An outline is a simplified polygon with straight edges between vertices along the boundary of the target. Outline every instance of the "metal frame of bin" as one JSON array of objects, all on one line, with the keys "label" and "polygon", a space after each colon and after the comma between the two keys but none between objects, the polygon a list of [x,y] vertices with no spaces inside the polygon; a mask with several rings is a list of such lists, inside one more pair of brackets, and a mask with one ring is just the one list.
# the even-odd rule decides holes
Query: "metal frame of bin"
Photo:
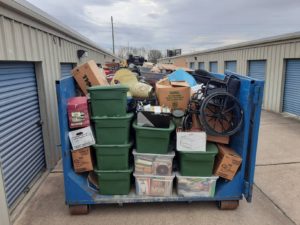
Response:
[{"label": "metal frame of bin", "polygon": [[[257,145],[264,85],[264,81],[257,80],[244,76],[237,75],[241,81],[241,85],[237,98],[239,99],[244,111],[244,119],[242,129],[231,138],[230,142],[230,146],[238,152],[242,158],[242,165],[232,181],[227,181],[223,179],[218,179],[214,198],[194,197],[187,197],[177,196],[175,189],[172,196],[168,197],[159,197],[137,196],[133,188],[130,194],[125,196],[106,196],[98,194],[96,190],[89,186],[87,179],[87,175],[76,174],[73,169],[71,155],[71,148],[68,135],[69,130],[67,112],[67,99],[76,96],[75,80],[71,77],[62,78],[61,80],[56,81],[56,85],[58,101],[58,107],[62,153],[65,194],[65,202],[70,206],[71,212],[78,214],[88,212],[88,206],[95,204],[108,204],[115,203],[120,204],[127,203],[150,202],[174,202],[183,201],[187,202],[206,201],[214,201],[218,202],[220,208],[235,209],[238,205],[239,201],[245,197],[248,202],[251,202],[252,196],[252,189],[254,177]],[[214,74],[215,77],[224,78],[223,74]]]}]

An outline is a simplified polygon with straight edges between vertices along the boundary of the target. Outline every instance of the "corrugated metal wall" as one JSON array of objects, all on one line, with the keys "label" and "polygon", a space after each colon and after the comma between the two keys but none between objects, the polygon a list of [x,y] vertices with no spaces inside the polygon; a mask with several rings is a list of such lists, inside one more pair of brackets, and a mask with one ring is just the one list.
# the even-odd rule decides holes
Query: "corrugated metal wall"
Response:
[{"label": "corrugated metal wall", "polygon": [[60,63],[72,63],[77,64],[81,63],[77,57],[77,50],[82,49],[86,50],[88,53],[88,57],[83,60],[86,61],[90,59],[94,59],[98,63],[104,64],[107,61],[111,61],[112,57],[104,53],[95,51],[92,47],[89,49],[73,42],[35,28],[0,15],[0,61],[26,61],[35,62],[40,65],[40,69],[36,72],[38,81],[40,80],[45,90],[40,90],[45,97],[45,102],[40,103],[45,105],[44,115],[46,119],[45,124],[49,135],[45,141],[46,151],[47,166],[52,169],[60,157],[60,143],[58,122],[57,107],[55,84],[55,80],[61,78]]},{"label": "corrugated metal wall", "polygon": [[[265,94],[264,108],[271,111],[278,112],[282,112],[283,92],[284,87],[285,59],[300,58],[300,39],[290,40],[282,41],[278,43],[276,42],[248,47],[241,47],[237,49],[231,49],[192,55],[184,56],[180,57],[181,59],[185,58],[186,62],[205,62],[205,69],[209,71],[209,61],[218,61],[218,73],[224,73],[224,61],[237,60],[237,73],[246,75],[248,72],[248,60],[267,60],[266,77],[265,89],[264,96]],[[176,59],[164,59],[160,62],[171,62]],[[197,61],[195,61],[195,57],[197,57]]]}]

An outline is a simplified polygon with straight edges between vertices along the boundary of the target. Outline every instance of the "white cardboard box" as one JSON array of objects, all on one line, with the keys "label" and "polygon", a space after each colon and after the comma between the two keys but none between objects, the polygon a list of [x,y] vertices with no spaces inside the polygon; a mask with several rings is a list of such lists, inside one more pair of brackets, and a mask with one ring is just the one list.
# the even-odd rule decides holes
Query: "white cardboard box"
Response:
[{"label": "white cardboard box", "polygon": [[177,132],[177,150],[180,151],[199,152],[205,152],[206,150],[206,133],[204,132]]},{"label": "white cardboard box", "polygon": [[95,140],[92,132],[91,127],[84,127],[86,128],[79,129],[69,132],[69,137],[72,147],[73,150],[75,150],[87,147],[95,144]]}]

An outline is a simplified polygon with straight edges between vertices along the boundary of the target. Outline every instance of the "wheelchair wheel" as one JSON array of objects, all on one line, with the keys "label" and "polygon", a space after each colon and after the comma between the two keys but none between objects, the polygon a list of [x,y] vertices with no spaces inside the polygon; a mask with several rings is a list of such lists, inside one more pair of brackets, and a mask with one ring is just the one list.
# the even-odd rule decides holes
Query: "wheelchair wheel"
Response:
[{"label": "wheelchair wheel", "polygon": [[183,131],[188,131],[192,128],[193,124],[192,115],[190,114],[186,114],[188,115],[185,115],[183,119],[182,124]]},{"label": "wheelchair wheel", "polygon": [[217,91],[210,94],[203,99],[200,110],[200,118],[201,124],[205,130],[209,135],[220,136],[229,136],[235,134],[241,127],[243,120],[243,111],[238,99],[231,94],[227,92],[223,91]]}]

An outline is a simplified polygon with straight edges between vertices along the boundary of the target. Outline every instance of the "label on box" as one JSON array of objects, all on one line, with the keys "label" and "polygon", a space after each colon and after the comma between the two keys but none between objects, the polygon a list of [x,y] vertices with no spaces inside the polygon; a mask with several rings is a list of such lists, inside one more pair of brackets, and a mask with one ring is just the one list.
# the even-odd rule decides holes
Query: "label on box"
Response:
[{"label": "label on box", "polygon": [[206,133],[204,132],[177,132],[177,150],[180,151],[199,152],[205,152],[206,150]]},{"label": "label on box", "polygon": [[84,121],[85,117],[85,113],[83,112],[71,112],[72,123],[82,123]]},{"label": "label on box", "polygon": [[166,181],[159,179],[155,179],[154,177],[151,181],[151,185],[150,192],[151,195],[164,196],[166,192],[167,186],[168,186]]},{"label": "label on box", "polygon": [[161,107],[159,106],[154,106],[154,113],[156,114],[160,114],[161,112]]},{"label": "label on box", "polygon": [[84,128],[69,132],[69,137],[73,150],[75,150],[93,145],[95,144],[95,140],[91,129],[90,127],[85,127],[87,128]]}]

